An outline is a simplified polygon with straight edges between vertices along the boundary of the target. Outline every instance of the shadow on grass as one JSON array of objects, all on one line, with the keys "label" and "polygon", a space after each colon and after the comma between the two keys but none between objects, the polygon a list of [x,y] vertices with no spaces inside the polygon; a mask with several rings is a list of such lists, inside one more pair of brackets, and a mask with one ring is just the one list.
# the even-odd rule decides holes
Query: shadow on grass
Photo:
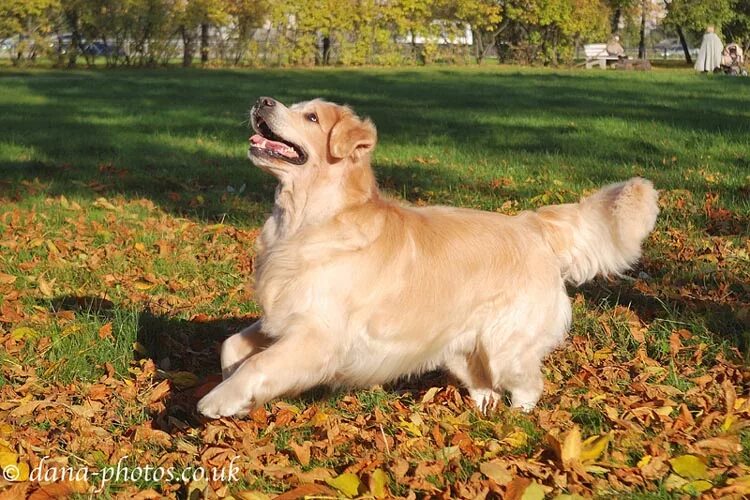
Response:
[{"label": "shadow on grass", "polygon": [[[466,162],[483,161],[495,166],[510,158],[524,157],[530,171],[549,168],[550,155],[569,166],[563,170],[572,182],[587,184],[609,182],[623,177],[635,163],[651,170],[654,176],[670,175],[658,161],[678,155],[661,137],[621,137],[618,132],[597,126],[596,119],[609,117],[631,125],[662,126],[689,134],[720,134],[729,140],[745,141],[750,128],[745,100],[737,97],[740,83],[727,79],[678,79],[673,86],[646,76],[619,78],[608,73],[458,72],[448,70],[354,71],[275,71],[126,70],[106,72],[46,72],[41,74],[5,73],[0,79],[13,98],[0,99],[1,124],[9,133],[0,144],[0,148],[0,195],[16,200],[28,196],[28,188],[18,182],[38,178],[45,193],[57,195],[148,197],[170,212],[212,221],[229,213],[244,223],[257,224],[269,209],[275,180],[255,169],[245,157],[247,108],[258,95],[273,95],[288,103],[320,96],[353,105],[360,114],[371,116],[378,125],[381,145],[434,152],[436,148],[466,156]],[[394,191],[400,192],[409,184],[418,186],[422,179],[409,175],[418,170],[377,173],[391,178]],[[442,186],[471,182],[475,174],[441,169]],[[242,210],[226,202],[226,190],[244,185],[246,205]],[[727,165],[748,160],[740,158],[726,158]],[[385,163],[376,157],[376,172]],[[194,202],[199,194],[204,201],[197,206]]]},{"label": "shadow on grass", "polygon": [[[146,309],[137,312],[137,330],[134,335],[135,341],[131,360],[150,359],[157,367],[159,376],[166,378],[178,372],[189,372],[197,378],[197,382],[183,389],[174,387],[164,402],[165,409],[152,417],[159,428],[169,432],[178,427],[184,431],[184,425],[200,427],[204,419],[195,411],[197,401],[211,388],[221,381],[221,373],[219,357],[220,345],[226,338],[248,326],[258,318],[253,316],[207,320],[185,320],[155,313]],[[52,309],[57,312],[68,311],[97,317],[104,322],[112,321],[116,314],[117,305],[105,298],[86,296],[63,296],[52,300]],[[417,377],[402,379],[386,385],[387,392],[397,394],[422,392],[433,386],[445,386],[450,383],[456,384],[448,374],[442,371],[433,371]],[[297,402],[306,405],[335,400],[354,389],[334,389],[321,386],[312,389],[294,398]],[[102,365],[94,379],[105,373]],[[119,376],[127,376],[127,366]]]},{"label": "shadow on grass", "polygon": [[[649,323],[655,320],[675,318],[675,324],[689,325],[691,329],[705,328],[718,345],[725,342],[731,347],[736,348],[747,361],[750,354],[750,317],[746,309],[738,308],[737,304],[704,298],[682,297],[674,297],[668,300],[664,300],[643,293],[635,288],[631,282],[623,280],[608,281],[600,278],[568,291],[571,296],[576,290],[582,293],[590,310],[595,310],[605,303],[611,306],[617,305],[633,310],[642,321]],[[746,285],[738,281],[729,284],[731,288],[742,290]]]}]

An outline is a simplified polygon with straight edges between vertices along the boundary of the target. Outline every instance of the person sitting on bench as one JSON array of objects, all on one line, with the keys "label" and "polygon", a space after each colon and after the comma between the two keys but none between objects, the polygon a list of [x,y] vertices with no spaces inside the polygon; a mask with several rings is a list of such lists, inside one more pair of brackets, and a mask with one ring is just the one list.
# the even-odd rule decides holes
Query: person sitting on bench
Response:
[{"label": "person sitting on bench", "polygon": [[619,35],[614,34],[610,39],[606,46],[606,50],[609,55],[618,57],[620,59],[627,59],[624,48],[620,43]]}]

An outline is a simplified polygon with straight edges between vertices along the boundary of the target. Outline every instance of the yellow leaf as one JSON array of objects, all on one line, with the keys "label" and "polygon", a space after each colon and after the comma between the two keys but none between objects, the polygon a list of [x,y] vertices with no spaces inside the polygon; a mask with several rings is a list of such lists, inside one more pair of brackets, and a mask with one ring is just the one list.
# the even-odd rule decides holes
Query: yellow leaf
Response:
[{"label": "yellow leaf", "polygon": [[637,467],[640,469],[644,467],[650,463],[653,456],[649,455],[645,455],[637,462]]},{"label": "yellow leaf", "polygon": [[604,348],[594,352],[593,357],[594,360],[602,360],[607,359],[612,356],[611,355],[613,351],[609,348]]},{"label": "yellow leaf", "polygon": [[145,253],[146,252],[146,248],[144,244],[140,242],[136,242],[134,245],[135,250]]},{"label": "yellow leaf", "polygon": [[676,474],[672,473],[665,479],[664,483],[664,487],[669,491],[682,488],[688,481]]},{"label": "yellow leaf", "polygon": [[732,486],[737,489],[739,493],[744,494],[750,494],[750,475],[734,478],[727,479],[727,484]]},{"label": "yellow leaf", "polygon": [[387,486],[388,478],[387,474],[381,469],[377,469],[370,475],[370,493],[376,498],[385,498],[388,494]]},{"label": "yellow leaf", "polygon": [[421,401],[422,404],[425,404],[431,402],[434,398],[437,393],[443,388],[441,387],[432,387],[426,392]]},{"label": "yellow leaf", "polygon": [[666,416],[670,415],[673,409],[673,407],[669,406],[662,406],[662,407],[655,409],[654,412],[662,416]]},{"label": "yellow leaf", "polygon": [[62,332],[62,336],[65,337],[78,332],[82,329],[80,325],[69,325],[64,328]]},{"label": "yellow leaf", "polygon": [[38,287],[40,291],[45,297],[50,298],[54,296],[53,289],[53,283],[46,281],[41,275],[37,281]]},{"label": "yellow leaf", "polygon": [[448,462],[451,460],[462,457],[461,456],[460,446],[451,446],[449,447],[445,447],[440,450],[436,453],[436,458],[440,458]]},{"label": "yellow leaf", "polygon": [[57,247],[51,240],[46,240],[45,243],[47,247],[50,254],[57,255],[60,253],[58,248]]},{"label": "yellow leaf", "polygon": [[703,480],[696,480],[687,483],[683,485],[681,489],[686,492],[692,495],[696,495],[708,490],[714,486],[709,481]]},{"label": "yellow leaf", "polygon": [[133,349],[138,353],[144,356],[148,356],[148,352],[146,348],[141,343],[137,341],[133,343]]},{"label": "yellow leaf", "polygon": [[142,279],[137,279],[133,284],[136,289],[144,291],[152,289],[155,285],[156,284],[154,284]]},{"label": "yellow leaf", "polygon": [[187,496],[189,499],[198,498],[205,498],[205,490],[209,487],[208,482],[205,478],[201,478],[191,481],[187,486]]},{"label": "yellow leaf", "polygon": [[518,448],[522,447],[526,445],[528,441],[528,436],[525,432],[521,431],[512,431],[503,438],[500,442],[514,448]]},{"label": "yellow leaf", "polygon": [[3,468],[17,464],[18,456],[16,453],[10,452],[0,452],[0,468]]},{"label": "yellow leaf", "polygon": [[345,495],[350,498],[357,496],[360,485],[360,481],[356,474],[350,473],[344,473],[335,478],[329,479],[325,479],[326,483]]},{"label": "yellow leaf", "polygon": [[302,412],[298,407],[292,404],[286,403],[282,401],[278,401],[275,406],[281,410],[286,410],[296,415],[300,415]]},{"label": "yellow leaf", "polygon": [[604,453],[610,440],[610,434],[606,434],[601,436],[593,436],[588,438],[582,443],[580,455],[580,460],[584,463],[595,460]]},{"label": "yellow leaf", "polygon": [[328,419],[328,415],[322,411],[318,411],[313,417],[311,420],[311,424],[314,426],[319,426],[325,423]]},{"label": "yellow leaf", "polygon": [[535,481],[532,481],[525,489],[522,496],[521,495],[521,500],[544,500],[545,496],[545,492],[541,485]]},{"label": "yellow leaf", "polygon": [[3,468],[3,475],[6,479],[15,482],[28,481],[30,473],[30,468],[27,462],[21,462],[17,464],[9,465]]},{"label": "yellow leaf", "polygon": [[737,417],[733,414],[729,414],[725,419],[721,426],[721,430],[724,432],[727,432],[737,420]]},{"label": "yellow leaf", "polygon": [[405,430],[410,434],[417,437],[421,437],[423,435],[419,427],[414,422],[407,421],[400,417],[400,422],[397,426]]},{"label": "yellow leaf", "polygon": [[586,471],[595,474],[606,474],[610,472],[609,469],[600,466],[594,465],[586,465],[584,468]]},{"label": "yellow leaf", "polygon": [[[13,433],[13,428],[11,425],[7,424],[0,424],[0,436],[6,437],[12,435]],[[0,451],[2,451],[1,448]]]},{"label": "yellow leaf", "polygon": [[501,486],[507,484],[512,480],[512,476],[505,466],[496,461],[480,463],[480,470],[482,474],[493,480]]},{"label": "yellow leaf", "polygon": [[581,496],[577,494],[559,494],[552,499],[553,500],[584,500],[584,497]]},{"label": "yellow leaf", "polygon": [[173,371],[171,372],[167,372],[168,377],[174,384],[178,389],[184,389],[188,388],[193,387],[198,384],[199,379],[196,375],[190,372],[186,371]]},{"label": "yellow leaf", "polygon": [[20,340],[26,338],[32,338],[36,336],[37,332],[31,328],[27,327],[20,327],[15,329],[11,333],[11,338],[15,340]]},{"label": "yellow leaf", "polygon": [[609,419],[614,421],[618,419],[619,415],[618,411],[614,408],[608,405],[605,405],[604,408],[606,414]]},{"label": "yellow leaf", "polygon": [[94,201],[93,206],[106,209],[109,210],[117,210],[117,208],[109,202],[106,198],[101,197],[97,199]]},{"label": "yellow leaf", "polygon": [[705,460],[693,455],[683,455],[669,460],[670,463],[674,472],[685,478],[694,480],[701,479],[706,479],[708,476]]},{"label": "yellow leaf", "polygon": [[561,451],[562,464],[567,465],[580,459],[582,448],[581,436],[579,427],[576,424],[567,434],[562,444]]}]

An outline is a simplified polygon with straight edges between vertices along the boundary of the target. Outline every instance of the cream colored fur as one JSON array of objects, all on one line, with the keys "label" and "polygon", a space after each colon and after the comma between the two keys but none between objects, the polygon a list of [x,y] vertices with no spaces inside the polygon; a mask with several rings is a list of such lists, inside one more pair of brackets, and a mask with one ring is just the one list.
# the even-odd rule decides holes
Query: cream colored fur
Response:
[{"label": "cream colored fur", "polygon": [[576,204],[552,206],[514,216],[449,207],[407,208],[386,199],[379,193],[370,166],[370,154],[376,143],[375,126],[356,117],[348,108],[316,100],[286,108],[279,102],[266,121],[276,134],[304,148],[310,156],[304,165],[293,165],[278,159],[253,157],[256,164],[279,178],[273,213],[265,224],[258,241],[255,284],[263,319],[224,342],[221,356],[224,381],[198,403],[199,412],[210,417],[238,415],[282,395],[295,394],[321,384],[359,386],[378,384],[437,368],[446,368],[460,380],[483,411],[499,399],[502,390],[509,390],[513,406],[532,409],[542,393],[543,383],[540,367],[544,356],[562,343],[571,321],[571,307],[564,282],[581,283],[599,274],[619,274],[638,260],[642,241],[654,227],[658,211],[657,194],[649,181],[638,178],[606,187]]}]

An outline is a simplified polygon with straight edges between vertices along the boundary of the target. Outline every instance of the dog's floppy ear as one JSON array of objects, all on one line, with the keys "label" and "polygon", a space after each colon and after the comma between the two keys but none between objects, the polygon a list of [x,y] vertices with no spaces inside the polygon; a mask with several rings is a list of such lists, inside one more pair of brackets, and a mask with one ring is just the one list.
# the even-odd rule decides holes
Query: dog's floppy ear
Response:
[{"label": "dog's floppy ear", "polygon": [[329,152],[332,157],[338,159],[343,159],[351,156],[357,159],[363,154],[372,150],[376,143],[377,137],[376,129],[373,123],[369,119],[363,120],[350,113],[345,113],[332,128],[329,135]]}]

